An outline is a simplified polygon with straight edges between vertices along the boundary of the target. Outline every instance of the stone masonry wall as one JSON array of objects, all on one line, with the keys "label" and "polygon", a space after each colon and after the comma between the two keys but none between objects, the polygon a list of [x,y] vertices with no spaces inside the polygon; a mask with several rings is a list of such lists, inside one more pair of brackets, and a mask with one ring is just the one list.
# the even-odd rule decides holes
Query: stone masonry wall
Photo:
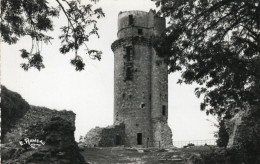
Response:
[{"label": "stone masonry wall", "polygon": [[[114,125],[125,123],[125,145],[130,146],[145,147],[148,140],[149,141],[162,140],[164,134],[162,128],[166,128],[169,132],[171,134],[167,124],[168,114],[168,79],[167,66],[155,51],[151,44],[153,37],[160,36],[165,27],[165,21],[163,18],[157,17],[153,11],[148,12],[138,11],[129,11],[125,12],[120,12],[118,18],[118,39],[113,43],[111,47],[114,52],[115,57],[114,58],[114,74]],[[130,74],[130,78],[126,76]],[[164,109],[165,113],[161,111]]]},{"label": "stone masonry wall", "polygon": [[[154,136],[154,141],[160,141],[160,147],[165,148],[172,147],[173,143],[172,142],[172,132],[170,128],[167,123],[168,122],[163,121],[159,122],[161,121],[157,121],[152,124],[153,126],[154,134],[153,132]],[[158,142],[154,142],[154,145],[152,146],[159,147]]]},{"label": "stone masonry wall", "polygon": [[[145,38],[150,38],[152,35],[153,25],[151,20],[153,17],[154,16],[150,16],[149,13],[142,11],[129,11],[127,12],[123,12],[119,13],[118,20],[118,39],[123,38],[135,36],[138,36],[138,29],[142,29],[143,31],[143,36],[147,37]],[[133,15],[134,19],[133,20],[133,24],[129,26],[129,20],[128,22],[129,15]]]},{"label": "stone masonry wall", "polygon": [[[148,37],[151,33],[150,27],[149,25],[150,21],[148,13],[139,11],[128,12],[119,14],[118,35],[119,39],[122,38],[125,46],[114,48],[115,58],[115,105],[115,124],[121,122],[125,124],[125,146],[137,146],[137,134],[140,133],[142,134],[141,145],[145,143],[147,139],[152,137],[151,134],[150,112],[151,106],[151,82],[150,84],[151,78],[151,45]],[[125,80],[126,76],[126,70],[129,64],[131,69],[132,79],[130,80]],[[131,60],[127,59],[127,47],[131,47]],[[129,14],[133,16],[133,26],[129,26],[128,22],[129,18]],[[139,29],[143,30],[142,31],[142,35],[137,34]],[[126,38],[131,38],[130,43]]]},{"label": "stone masonry wall", "polygon": [[[156,50],[153,50],[152,57],[152,110],[151,108],[152,116],[151,114],[152,119],[163,120],[167,122],[168,116],[168,71],[167,64],[165,64],[164,60],[157,55],[155,51]],[[163,108],[164,105],[166,110],[165,113],[165,115],[164,116],[162,110]]]},{"label": "stone masonry wall", "polygon": [[124,145],[124,139],[125,131],[124,124],[119,124],[121,125],[116,125],[110,126],[103,128],[97,127],[92,129],[88,132],[84,138],[84,145],[88,147],[110,147]]},{"label": "stone masonry wall", "polygon": [[134,52],[133,67],[133,79],[128,81],[124,81],[124,64],[120,62],[124,61],[123,57],[122,52],[119,52],[115,55],[119,55],[115,59],[116,66],[115,67],[115,72],[117,73],[115,76],[115,99],[116,117],[118,117],[118,122],[125,122],[126,138],[126,145],[137,145],[136,137],[137,133],[142,133],[143,141],[144,143],[146,138],[151,138],[150,116],[150,106],[151,102],[150,95],[151,97],[150,86],[150,73],[149,50],[149,46],[137,45],[133,45]]}]

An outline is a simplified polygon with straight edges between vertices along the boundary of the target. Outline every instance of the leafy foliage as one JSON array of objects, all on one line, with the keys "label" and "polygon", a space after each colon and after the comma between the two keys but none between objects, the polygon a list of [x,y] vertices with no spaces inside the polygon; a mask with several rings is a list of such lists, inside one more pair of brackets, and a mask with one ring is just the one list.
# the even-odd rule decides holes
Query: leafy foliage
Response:
[{"label": "leafy foliage", "polygon": [[[100,60],[102,52],[95,50],[88,49],[86,42],[88,42],[91,35],[97,35],[98,37],[97,19],[101,18],[105,16],[101,8],[93,8],[92,2],[96,2],[98,0],[90,0],[89,4],[85,5],[81,4],[80,0],[55,0],[57,6],[53,6],[46,0],[1,0],[1,15],[0,30],[3,41],[9,44],[15,44],[22,36],[30,36],[32,39],[32,47],[30,51],[22,49],[21,54],[22,58],[26,59],[27,63],[20,64],[25,71],[33,67],[39,70],[44,68],[40,45],[43,42],[47,44],[51,42],[52,37],[47,34],[54,29],[53,18],[58,17],[61,12],[67,17],[67,24],[61,27],[61,33],[60,37],[62,45],[61,44],[60,52],[64,54],[73,51],[75,52],[75,56],[71,62],[76,68],[79,71],[83,70],[85,65],[83,62],[81,57],[77,54],[79,48],[83,46],[87,48],[87,53],[91,58]],[[75,63],[82,63],[80,64],[73,64]]]},{"label": "leafy foliage", "polygon": [[165,0],[156,2],[157,7],[160,7],[158,14],[165,17],[169,18],[169,24],[164,39],[159,39],[155,40],[155,45],[158,52],[165,57],[168,63],[170,72],[178,71],[182,71],[182,77],[178,83],[184,82],[188,84],[195,82],[202,86],[196,89],[195,93],[198,97],[205,96],[201,105],[201,110],[206,111],[206,113],[221,116],[229,116],[235,114],[235,110],[247,104],[253,105],[259,103],[260,83],[260,6],[259,0],[243,0],[239,1],[235,0]]}]

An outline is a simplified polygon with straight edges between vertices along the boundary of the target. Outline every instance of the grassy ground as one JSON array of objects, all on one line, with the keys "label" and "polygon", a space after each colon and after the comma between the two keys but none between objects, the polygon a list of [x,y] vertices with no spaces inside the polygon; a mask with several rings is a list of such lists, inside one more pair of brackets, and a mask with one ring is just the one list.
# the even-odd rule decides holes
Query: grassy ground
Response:
[{"label": "grassy ground", "polygon": [[182,159],[181,155],[182,153],[177,150],[172,150],[172,152],[170,152],[163,150],[139,150],[139,153],[136,149],[118,148],[84,148],[86,149],[80,153],[84,156],[85,160],[91,164],[115,164],[119,163],[130,164],[165,164],[170,163],[175,164],[182,164],[186,163],[183,161],[179,161]]},{"label": "grassy ground", "polygon": [[161,150],[155,149],[133,149],[121,147],[105,148],[85,148],[81,153],[84,157],[87,162],[91,164],[127,164],[186,164],[192,157],[193,156],[212,151],[212,149],[216,149],[216,147],[206,146],[193,146],[195,147],[187,148],[182,148],[178,149],[178,148],[168,150],[160,149]]}]

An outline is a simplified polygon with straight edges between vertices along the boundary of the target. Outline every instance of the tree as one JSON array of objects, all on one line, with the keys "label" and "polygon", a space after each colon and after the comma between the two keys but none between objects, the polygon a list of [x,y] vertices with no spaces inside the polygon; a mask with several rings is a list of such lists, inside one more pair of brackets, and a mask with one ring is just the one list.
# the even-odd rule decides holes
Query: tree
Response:
[{"label": "tree", "polygon": [[15,44],[22,36],[30,36],[32,40],[32,47],[30,51],[23,49],[21,51],[21,57],[27,60],[27,62],[20,65],[26,71],[31,68],[34,67],[40,70],[44,68],[43,59],[39,45],[43,42],[47,44],[54,38],[48,35],[48,32],[53,30],[54,26],[53,22],[53,18],[58,18],[60,13],[64,14],[68,21],[61,28],[61,34],[59,38],[62,44],[60,48],[60,52],[65,54],[74,50],[75,56],[71,61],[71,64],[74,65],[77,71],[83,70],[85,65],[81,56],[77,53],[80,47],[86,47],[87,53],[91,58],[100,60],[102,52],[89,49],[86,43],[88,42],[91,35],[97,35],[98,37],[97,19],[101,18],[105,16],[101,8],[93,8],[93,4],[98,0],[90,0],[87,5],[83,5],[80,0],[57,0],[53,1],[39,0],[1,0],[1,15],[0,30],[3,41],[9,44]]},{"label": "tree", "polygon": [[228,143],[229,139],[229,136],[226,130],[225,123],[223,119],[219,121],[219,127],[218,125],[219,130],[217,134],[216,133],[217,138],[217,142],[216,140],[217,146],[222,147],[226,147]]},{"label": "tree", "polygon": [[164,39],[157,38],[154,42],[157,50],[165,59],[169,66],[169,72],[182,71],[181,79],[177,82],[190,84],[194,82],[202,85],[195,89],[195,93],[198,97],[203,96],[203,101],[201,104],[201,110],[206,111],[207,114],[229,117],[233,115],[245,105],[259,105],[260,81],[260,6],[259,0],[164,0],[155,2],[159,9],[158,14],[169,19],[169,23],[167,29]]}]

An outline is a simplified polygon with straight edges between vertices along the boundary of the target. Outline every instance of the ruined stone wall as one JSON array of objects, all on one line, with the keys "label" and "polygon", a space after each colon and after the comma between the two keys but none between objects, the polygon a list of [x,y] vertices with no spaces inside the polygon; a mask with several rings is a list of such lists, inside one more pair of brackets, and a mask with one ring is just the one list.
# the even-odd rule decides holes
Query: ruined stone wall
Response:
[{"label": "ruined stone wall", "polygon": [[34,149],[29,146],[26,150],[20,146],[18,142],[12,142],[5,144],[1,145],[1,157],[2,157],[1,161],[6,164],[13,163],[42,163],[46,164],[53,163],[60,163],[86,164],[84,157],[80,153],[77,143],[75,141],[74,135],[75,127],[71,123],[64,119],[59,117],[52,117],[44,122],[38,122],[27,127],[24,136],[32,139],[36,138],[45,142],[45,144],[37,147],[38,148]]},{"label": "ruined stone wall", "polygon": [[92,129],[88,132],[84,138],[84,145],[88,147],[112,147],[117,146],[124,145],[124,139],[125,131],[124,124],[119,124],[121,125],[116,125],[110,126],[103,128],[97,127]]},{"label": "ruined stone wall", "polygon": [[[43,107],[30,106],[19,94],[11,91],[4,87],[3,86],[1,96],[2,100],[1,105],[1,109],[4,109],[4,113],[2,116],[2,125],[7,125],[8,129],[6,133],[2,133],[1,138],[3,142],[1,144],[1,162],[4,163],[63,163],[84,164],[86,163],[83,156],[82,157],[74,137],[75,125],[75,114],[70,111],[59,111],[53,110]],[[45,144],[40,146],[36,149],[33,149],[30,144],[20,145],[19,141],[24,138],[44,140]]]},{"label": "ruined stone wall", "polygon": [[235,140],[236,142],[236,137],[238,136],[237,134],[239,126],[241,126],[242,122],[242,118],[245,113],[244,111],[237,113],[235,116],[228,120],[226,120],[225,125],[226,125],[226,129],[229,135],[229,139],[227,147],[229,147],[229,148],[234,146],[235,144],[236,146]]},{"label": "ruined stone wall", "polygon": [[260,107],[256,105],[254,106],[250,106],[248,105],[245,109],[240,111],[231,118],[232,119],[227,119],[225,122],[225,126],[227,131],[229,135],[229,139],[227,147],[230,148],[236,147],[241,148],[248,144],[256,146],[254,147],[259,147],[257,150],[260,154],[260,114],[259,109]]},{"label": "ruined stone wall", "polygon": [[231,155],[235,156],[232,158],[238,159],[243,163],[253,164],[254,163],[256,164],[260,163],[260,109],[260,104],[250,105],[246,104],[248,105],[244,105],[244,108],[241,108],[239,112],[234,115],[231,119],[226,119],[225,122],[226,129],[229,135],[229,141],[227,146],[229,149],[227,150],[232,150],[232,151]]},{"label": "ruined stone wall", "polygon": [[29,110],[30,106],[22,97],[21,95],[15,92],[8,90],[5,86],[1,86],[1,141],[4,142],[6,134],[13,126],[17,124],[17,123],[25,114],[28,110]]},{"label": "ruined stone wall", "polygon": [[71,123],[74,128],[75,126],[75,114],[71,111],[61,110],[63,111],[52,110],[44,107],[30,106],[30,108],[26,113],[19,121],[15,126],[8,131],[5,136],[5,142],[16,142],[20,140],[22,136],[25,132],[28,127],[37,123],[38,122],[45,122],[51,118],[58,117],[62,118],[65,120],[66,120]]}]

